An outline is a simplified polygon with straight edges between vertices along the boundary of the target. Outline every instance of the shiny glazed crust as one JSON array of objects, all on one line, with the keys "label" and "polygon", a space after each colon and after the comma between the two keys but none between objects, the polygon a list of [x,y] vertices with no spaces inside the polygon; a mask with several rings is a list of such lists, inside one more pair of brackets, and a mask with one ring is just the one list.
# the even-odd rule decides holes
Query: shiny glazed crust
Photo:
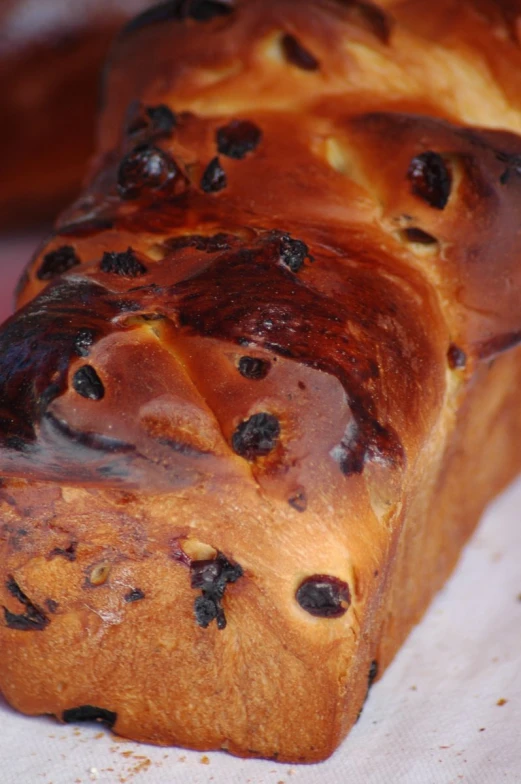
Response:
[{"label": "shiny glazed crust", "polygon": [[381,673],[448,575],[485,505],[520,469],[520,284],[521,112],[515,83],[521,63],[514,3],[441,3],[424,15],[418,2],[373,4],[332,0],[167,2],[134,21],[121,34],[106,73],[98,156],[85,193],[59,220],[54,234],[34,258],[19,288],[19,310],[0,332],[0,468],[2,476],[0,688],[11,704],[28,714],[53,713],[66,721],[100,719],[128,738],[295,762],[325,759],[358,717],[370,683]]}]

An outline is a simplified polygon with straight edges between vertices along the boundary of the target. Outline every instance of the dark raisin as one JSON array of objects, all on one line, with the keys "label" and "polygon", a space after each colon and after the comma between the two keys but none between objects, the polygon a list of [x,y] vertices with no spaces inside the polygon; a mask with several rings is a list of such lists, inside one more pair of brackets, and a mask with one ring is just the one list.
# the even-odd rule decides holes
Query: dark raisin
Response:
[{"label": "dark raisin", "polygon": [[280,425],[278,419],[273,415],[266,413],[259,413],[254,415],[240,424],[233,435],[232,440],[232,447],[237,454],[249,460],[253,460],[258,457],[267,455],[275,448],[280,432]]},{"label": "dark raisin", "polygon": [[172,157],[156,146],[143,144],[137,147],[123,158],[118,169],[117,178],[118,191],[122,199],[136,199],[143,195],[163,189],[175,180],[182,177],[181,171]]},{"label": "dark raisin", "polygon": [[140,588],[136,588],[129,591],[124,597],[125,602],[129,603],[133,603],[141,600],[145,598],[144,592]]},{"label": "dark raisin", "polygon": [[37,605],[33,604],[23,592],[13,578],[9,577],[6,583],[6,587],[9,593],[27,608],[23,614],[16,614],[11,612],[4,605],[4,618],[7,626],[12,629],[20,631],[42,631],[46,628],[50,621],[42,610]]},{"label": "dark raisin", "polygon": [[124,32],[131,33],[153,24],[157,24],[171,20],[180,21],[190,18],[200,22],[208,21],[216,17],[228,15],[234,10],[234,0],[170,0],[152,7],[137,16],[126,25]]},{"label": "dark raisin", "polygon": [[92,400],[101,400],[104,396],[105,392],[103,384],[94,368],[89,365],[84,365],[75,372],[72,384],[75,391],[83,397]]},{"label": "dark raisin", "polygon": [[448,364],[451,369],[462,369],[466,367],[467,357],[465,352],[455,344],[450,344],[447,354]]},{"label": "dark raisin", "polygon": [[83,357],[87,357],[94,342],[95,338],[95,332],[90,329],[81,329],[78,333],[74,341],[74,350],[77,355]]},{"label": "dark raisin", "polygon": [[128,128],[128,133],[132,135],[146,131],[148,135],[155,137],[171,136],[177,124],[177,120],[176,116],[169,107],[164,104],[160,104],[156,106],[145,107],[144,113],[140,113],[130,124]]},{"label": "dark raisin", "polygon": [[416,243],[427,245],[437,244],[436,238],[420,229],[415,227],[411,227],[403,230],[403,235],[406,241]]},{"label": "dark raisin", "polygon": [[59,605],[56,601],[50,598],[49,598],[47,599],[46,599],[45,603],[49,611],[49,612],[54,613],[53,614],[57,612]]},{"label": "dark raisin", "polygon": [[217,146],[220,153],[228,157],[240,160],[244,158],[248,153],[256,149],[262,138],[262,131],[252,122],[245,120],[233,120],[227,125],[218,129],[216,135]]},{"label": "dark raisin", "polygon": [[442,210],[448,202],[451,190],[452,178],[449,170],[442,156],[432,151],[427,151],[412,159],[408,171],[407,176],[411,184],[413,193],[421,198],[434,208]]},{"label": "dark raisin", "polygon": [[62,719],[65,723],[88,722],[94,721],[103,723],[112,728],[117,720],[117,713],[106,709],[97,707],[90,705],[84,705],[63,711]]},{"label": "dark raisin", "polygon": [[303,265],[306,258],[309,257],[309,251],[307,246],[303,241],[293,239],[287,235],[283,235],[280,248],[281,260],[291,271],[295,273],[299,272]]},{"label": "dark raisin", "polygon": [[226,625],[226,619],[221,604],[221,600],[224,595],[227,584],[236,582],[244,573],[240,565],[229,561],[221,552],[217,556],[214,560],[193,561],[190,566],[192,588],[201,590],[201,596],[197,597],[194,603],[194,615],[199,626],[206,628],[215,618],[218,629],[224,629]]},{"label": "dark raisin", "polygon": [[75,266],[78,266],[81,262],[72,246],[66,245],[48,253],[44,256],[43,261],[37,273],[38,280],[50,280],[66,272]]},{"label": "dark raisin", "polygon": [[125,252],[105,252],[102,259],[100,266],[101,271],[107,273],[116,274],[123,277],[128,277],[132,278],[139,277],[147,273],[147,268],[139,260],[130,246]]},{"label": "dark raisin", "polygon": [[48,560],[58,556],[63,557],[72,562],[76,560],[77,541],[72,541],[67,548],[55,548],[49,553]]},{"label": "dark raisin", "polygon": [[368,676],[368,690],[371,688],[378,674],[378,662],[374,659],[371,663]]},{"label": "dark raisin", "polygon": [[297,38],[290,34],[285,34],[282,40],[282,48],[285,56],[288,61],[302,70],[315,71],[319,68],[319,62],[312,54],[301,45]]},{"label": "dark raisin", "polygon": [[207,628],[212,621],[217,618],[218,612],[218,608],[216,602],[212,599],[202,596],[198,596],[194,602],[194,612],[197,624],[203,628]]},{"label": "dark raisin", "polygon": [[306,511],[307,507],[307,500],[306,493],[302,490],[297,490],[288,500],[289,505],[297,511],[302,512]]},{"label": "dark raisin", "polygon": [[350,605],[350,592],[347,584],[337,578],[326,575],[314,575],[305,579],[296,592],[296,598],[300,606],[310,614],[318,617],[333,618],[343,616]]},{"label": "dark raisin", "polygon": [[204,192],[211,193],[220,191],[227,186],[227,177],[225,172],[222,168],[218,157],[214,157],[210,162],[204,172],[201,181],[201,187]]},{"label": "dark raisin", "polygon": [[238,365],[238,369],[241,375],[246,378],[252,380],[261,380],[265,378],[270,370],[271,364],[269,361],[260,358],[248,356],[244,356],[240,358]]}]

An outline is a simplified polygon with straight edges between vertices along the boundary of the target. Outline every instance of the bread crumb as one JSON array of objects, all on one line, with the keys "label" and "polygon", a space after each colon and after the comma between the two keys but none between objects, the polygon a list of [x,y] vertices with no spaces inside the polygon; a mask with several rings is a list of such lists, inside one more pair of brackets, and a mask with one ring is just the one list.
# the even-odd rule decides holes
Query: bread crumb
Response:
[{"label": "bread crumb", "polygon": [[207,755],[203,755],[200,760],[200,762],[203,764],[208,765],[210,764],[210,760]]},{"label": "bread crumb", "polygon": [[479,732],[481,732],[485,731],[486,728],[484,727],[480,728],[479,727]]},{"label": "bread crumb", "polygon": [[508,701],[508,700],[504,698],[499,698],[501,699],[498,699],[496,704],[499,706],[501,706],[505,705]]}]

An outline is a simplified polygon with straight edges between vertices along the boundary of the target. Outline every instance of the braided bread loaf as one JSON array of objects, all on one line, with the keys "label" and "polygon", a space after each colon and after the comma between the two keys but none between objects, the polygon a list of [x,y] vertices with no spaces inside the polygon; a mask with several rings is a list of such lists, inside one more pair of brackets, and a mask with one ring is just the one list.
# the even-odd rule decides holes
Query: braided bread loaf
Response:
[{"label": "braided bread loaf", "polygon": [[20,310],[0,330],[0,468],[2,475],[0,689],[13,706],[29,714],[52,713],[66,721],[100,719],[131,739],[297,761],[321,760],[332,752],[358,717],[370,683],[381,674],[450,572],[485,505],[521,468],[520,348],[521,232],[521,101],[516,84],[521,62],[514,2],[371,3],[342,0],[176,0],[161,4],[131,22],[121,34],[106,74],[98,153],[85,194],[59,220],[54,234],[33,260],[18,290]]}]

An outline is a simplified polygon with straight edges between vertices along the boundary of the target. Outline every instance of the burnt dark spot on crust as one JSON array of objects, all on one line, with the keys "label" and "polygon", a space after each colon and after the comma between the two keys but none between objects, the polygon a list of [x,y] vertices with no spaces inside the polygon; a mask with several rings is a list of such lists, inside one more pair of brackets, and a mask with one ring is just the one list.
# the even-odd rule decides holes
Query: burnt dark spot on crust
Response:
[{"label": "burnt dark spot on crust", "polygon": [[432,151],[427,151],[412,159],[407,174],[413,193],[424,200],[432,207],[440,210],[444,209],[450,197],[452,182],[451,174],[442,156]]},{"label": "burnt dark spot on crust", "polygon": [[175,129],[177,124],[177,118],[174,112],[165,104],[161,104],[154,106],[144,107],[140,106],[136,115],[129,124],[127,131],[129,135],[143,134],[150,138],[159,138],[171,135]]},{"label": "burnt dark spot on crust", "polygon": [[83,705],[78,707],[65,710],[62,714],[62,719],[65,723],[88,722],[100,722],[105,724],[110,727],[113,727],[117,720],[117,713],[106,709],[97,707],[90,705]]},{"label": "burnt dark spot on crust", "polygon": [[299,272],[303,265],[306,258],[312,259],[309,255],[309,251],[307,245],[300,240],[293,239],[286,233],[281,236],[281,243],[280,248],[281,260],[291,271],[295,273]]},{"label": "burnt dark spot on crust", "polygon": [[10,594],[27,608],[23,614],[16,614],[3,607],[5,623],[9,628],[20,631],[41,631],[45,629],[50,622],[48,618],[42,610],[36,605],[32,603],[19,587],[13,577],[8,577],[6,584],[6,588]]},{"label": "burnt dark spot on crust", "polygon": [[125,252],[105,252],[102,259],[100,266],[101,271],[106,273],[120,275],[118,276],[133,278],[142,276],[146,274],[148,270],[144,264],[140,262],[133,250],[129,247]]},{"label": "burnt dark spot on crust", "polygon": [[456,344],[451,344],[448,349],[447,356],[449,367],[452,369],[462,369],[466,367],[467,359],[466,353],[460,348]]},{"label": "burnt dark spot on crust", "polygon": [[129,591],[124,597],[125,602],[129,603],[133,603],[141,600],[145,598],[144,592],[140,588],[136,588]]},{"label": "burnt dark spot on crust", "polygon": [[77,543],[76,541],[72,541],[67,548],[55,548],[48,554],[48,560],[58,556],[63,557],[72,562],[76,560]]},{"label": "burnt dark spot on crust", "polygon": [[84,398],[96,401],[101,400],[104,396],[105,392],[103,384],[96,371],[91,365],[84,365],[77,370],[73,376],[72,385],[75,391]]},{"label": "burnt dark spot on crust", "polygon": [[307,497],[305,492],[302,488],[293,494],[288,500],[289,505],[298,512],[302,512],[306,511],[307,507]]},{"label": "burnt dark spot on crust", "polygon": [[170,251],[176,251],[191,248],[209,253],[214,253],[230,249],[238,239],[233,235],[222,233],[208,236],[202,235],[187,235],[175,237],[167,240],[163,243],[163,247]]},{"label": "burnt dark spot on crust", "polygon": [[307,612],[316,617],[331,618],[339,617],[345,614],[351,602],[349,587],[346,583],[335,577],[327,575],[318,574],[306,578],[299,587],[296,593],[297,602]]},{"label": "burnt dark spot on crust", "polygon": [[266,456],[276,447],[280,432],[280,425],[278,419],[271,414],[262,412],[254,415],[240,424],[234,433],[232,439],[232,446],[234,451],[239,455],[250,461],[254,460],[258,457]]},{"label": "burnt dark spot on crust", "polygon": [[249,153],[255,150],[260,143],[262,138],[262,132],[254,123],[247,120],[233,120],[227,125],[218,129],[216,133],[216,140],[219,153],[231,158],[241,160]]},{"label": "burnt dark spot on crust", "polygon": [[245,378],[252,380],[261,380],[265,378],[270,370],[271,364],[269,361],[260,358],[248,356],[244,356],[239,359],[238,367],[239,373]]},{"label": "burnt dark spot on crust", "polygon": [[190,565],[191,581],[191,588],[201,590],[201,595],[196,598],[194,604],[194,612],[197,624],[205,629],[215,619],[219,630],[226,628],[226,619],[221,603],[227,584],[236,582],[244,574],[241,566],[228,560],[220,551],[214,560],[192,561]]},{"label": "burnt dark spot on crust", "polygon": [[78,356],[85,357],[89,356],[91,348],[94,342],[96,335],[92,329],[85,328],[80,330],[77,334],[74,340],[74,346],[73,344],[74,351]]},{"label": "burnt dark spot on crust", "polygon": [[402,233],[403,238],[408,242],[421,244],[426,245],[433,245],[437,244],[437,239],[423,230],[416,227],[411,227],[403,230]]},{"label": "burnt dark spot on crust", "polygon": [[222,191],[227,185],[227,177],[225,172],[221,166],[218,157],[214,157],[207,166],[203,174],[200,185],[202,190],[207,193],[212,193]]},{"label": "burnt dark spot on crust", "polygon": [[51,280],[59,275],[63,274],[81,263],[73,247],[69,245],[64,245],[48,253],[44,256],[43,261],[37,272],[37,279],[46,281]]},{"label": "burnt dark spot on crust", "polygon": [[47,598],[45,602],[47,608],[52,614],[56,613],[59,607],[59,603],[54,600],[50,598]]},{"label": "burnt dark spot on crust", "polygon": [[124,157],[119,166],[117,176],[117,185],[119,194],[122,199],[129,200],[136,199],[141,196],[165,190],[167,186],[184,178],[177,164],[169,154],[156,146],[149,144],[143,144],[138,146]]},{"label": "burnt dark spot on crust", "polygon": [[315,71],[319,69],[319,62],[312,54],[301,45],[297,38],[290,34],[285,34],[281,40],[282,47],[286,60],[299,68],[308,71]]},{"label": "burnt dark spot on crust", "polygon": [[199,22],[206,22],[214,18],[229,15],[234,9],[234,0],[170,0],[159,4],[140,14],[128,23],[124,29],[124,34],[132,33],[151,25],[169,21],[182,21],[186,19],[192,19]]}]

